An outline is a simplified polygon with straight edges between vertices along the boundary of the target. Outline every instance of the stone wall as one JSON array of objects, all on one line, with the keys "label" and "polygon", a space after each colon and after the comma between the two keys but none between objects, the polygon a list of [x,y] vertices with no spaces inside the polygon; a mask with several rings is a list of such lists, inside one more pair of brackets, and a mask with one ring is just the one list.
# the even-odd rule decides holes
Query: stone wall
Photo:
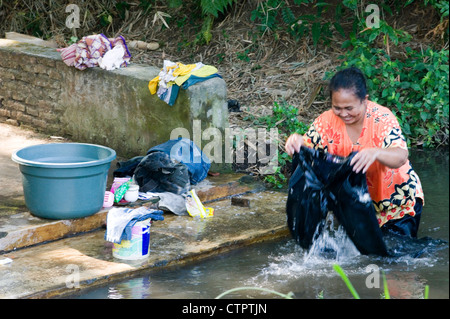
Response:
[{"label": "stone wall", "polygon": [[15,125],[28,127],[48,134],[68,137],[74,141],[100,144],[112,147],[122,158],[145,154],[150,147],[169,140],[173,128],[186,128],[193,137],[193,120],[200,120],[202,130],[213,126],[222,130],[228,126],[228,112],[226,100],[226,85],[223,79],[215,78],[195,84],[186,90],[180,90],[176,103],[171,107],[148,91],[148,82],[158,74],[160,68],[130,63],[128,67],[110,71],[94,68],[81,71],[63,64],[58,52],[54,49],[10,40],[0,39],[0,122],[5,122]]},{"label": "stone wall", "polygon": [[[15,125],[21,125],[33,128],[42,131],[56,133],[60,131],[58,116],[63,112],[58,102],[60,98],[63,67],[63,63],[57,63],[56,59],[39,58],[38,56],[26,55],[20,53],[13,50],[4,50],[2,46],[0,49],[0,121]],[[36,51],[40,48],[36,46]]]}]

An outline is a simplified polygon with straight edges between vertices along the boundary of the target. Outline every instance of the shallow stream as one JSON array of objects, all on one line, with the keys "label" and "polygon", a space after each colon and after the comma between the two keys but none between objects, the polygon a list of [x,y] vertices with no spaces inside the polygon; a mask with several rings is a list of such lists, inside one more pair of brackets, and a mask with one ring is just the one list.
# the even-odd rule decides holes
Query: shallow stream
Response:
[{"label": "shallow stream", "polygon": [[[306,252],[290,239],[259,244],[244,248],[191,265],[152,272],[146,275],[86,291],[73,298],[96,299],[124,299],[181,298],[185,299],[206,298],[213,298],[230,289],[240,287],[258,287],[272,290],[285,294],[292,292],[295,298],[313,299],[318,298],[332,299],[341,298],[353,298],[341,277],[333,270],[333,264],[340,264],[361,298],[383,298],[383,284],[382,273],[385,273],[391,298],[423,298],[425,285],[429,285],[429,298],[449,298],[449,153],[447,149],[441,151],[427,150],[423,151],[415,150],[410,154],[410,159],[423,184],[425,196],[425,202],[418,236],[421,240],[410,242],[391,236],[386,237],[387,246],[396,253],[396,257],[385,258],[361,255],[341,230],[326,232],[317,240],[310,251]],[[270,293],[252,290],[244,290],[226,295],[226,298],[272,298],[277,296]]]}]

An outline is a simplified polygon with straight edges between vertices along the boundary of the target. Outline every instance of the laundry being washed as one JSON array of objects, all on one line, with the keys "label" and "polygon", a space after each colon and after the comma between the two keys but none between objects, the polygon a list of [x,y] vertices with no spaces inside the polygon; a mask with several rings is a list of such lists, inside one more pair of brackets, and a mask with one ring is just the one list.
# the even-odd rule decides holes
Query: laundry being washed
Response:
[{"label": "laundry being washed", "polygon": [[350,162],[355,153],[345,158],[329,154],[319,150],[301,147],[300,153],[295,153],[292,160],[293,172],[289,182],[289,191],[286,208],[288,227],[293,238],[305,249],[309,249],[314,241],[324,228],[327,212],[332,211],[358,250],[363,254],[372,254],[382,256],[387,256],[388,252],[375,215],[375,210],[368,189],[365,174],[353,172]]},{"label": "laundry being washed", "polygon": [[179,62],[173,62],[168,60],[164,60],[163,67],[157,77],[154,78],[149,82],[148,87],[151,94],[157,94],[160,99],[172,106],[175,102],[179,92],[180,87],[186,89],[192,85],[215,77],[222,77],[216,72],[218,72],[217,68],[209,65],[205,65],[201,62],[186,65]]}]

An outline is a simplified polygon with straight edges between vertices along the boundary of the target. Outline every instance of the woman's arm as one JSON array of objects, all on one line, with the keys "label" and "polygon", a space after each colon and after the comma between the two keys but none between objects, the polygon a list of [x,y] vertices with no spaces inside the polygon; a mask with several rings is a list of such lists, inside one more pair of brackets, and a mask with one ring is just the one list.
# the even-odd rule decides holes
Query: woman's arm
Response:
[{"label": "woman's arm", "polygon": [[366,173],[369,167],[376,161],[380,162],[381,164],[393,169],[398,168],[405,164],[408,158],[408,151],[402,148],[396,147],[392,147],[390,148],[370,148],[364,149],[360,151],[352,158],[351,165],[353,165],[353,170],[357,173],[361,171],[364,173]]}]

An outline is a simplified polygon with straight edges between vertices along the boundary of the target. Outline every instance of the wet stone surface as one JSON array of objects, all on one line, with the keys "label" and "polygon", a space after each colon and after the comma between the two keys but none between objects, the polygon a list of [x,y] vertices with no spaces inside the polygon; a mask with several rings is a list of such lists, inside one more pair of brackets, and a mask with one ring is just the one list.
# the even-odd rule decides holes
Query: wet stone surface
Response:
[{"label": "wet stone surface", "polygon": [[[3,143],[0,149],[0,163],[3,169],[0,181],[2,185],[9,185],[2,192],[0,199],[0,261],[7,261],[0,265],[0,298],[42,298],[69,295],[81,289],[149,271],[196,261],[203,258],[242,246],[288,234],[285,219],[286,194],[277,192],[266,191],[253,177],[240,174],[224,174],[209,177],[194,187],[204,205],[215,209],[214,217],[206,219],[195,219],[189,216],[179,216],[169,213],[164,213],[165,221],[155,221],[150,228],[150,256],[144,260],[132,262],[117,259],[112,256],[112,243],[105,241],[105,223],[108,209],[104,209],[94,215],[79,219],[65,220],[51,220],[34,217],[26,208],[23,194],[21,176],[18,165],[12,162],[11,155],[14,151],[26,146],[52,142],[48,137],[12,126],[0,123],[0,137]],[[239,193],[253,204],[248,207],[231,206],[231,195],[239,197]],[[112,172],[115,168],[114,161],[111,166],[108,186],[112,181]],[[137,205],[143,205],[138,200]]]},{"label": "wet stone surface", "polygon": [[[118,260],[112,256],[112,244],[104,240],[104,229],[42,245],[10,252],[1,256],[12,259],[12,263],[0,267],[0,298],[31,298],[49,297],[73,293],[75,288],[80,289],[158,268],[191,262],[238,247],[273,238],[287,235],[284,208],[280,203],[285,202],[285,194],[276,192],[263,192],[261,193],[247,194],[246,197],[258,200],[258,207],[246,208],[231,206],[231,199],[226,199],[209,204],[215,209],[215,215],[207,219],[195,219],[189,216],[178,216],[167,213],[164,221],[156,221],[152,224],[150,232],[150,256],[142,261],[130,261]],[[77,271],[78,287],[73,287],[70,283],[72,271]]]}]

